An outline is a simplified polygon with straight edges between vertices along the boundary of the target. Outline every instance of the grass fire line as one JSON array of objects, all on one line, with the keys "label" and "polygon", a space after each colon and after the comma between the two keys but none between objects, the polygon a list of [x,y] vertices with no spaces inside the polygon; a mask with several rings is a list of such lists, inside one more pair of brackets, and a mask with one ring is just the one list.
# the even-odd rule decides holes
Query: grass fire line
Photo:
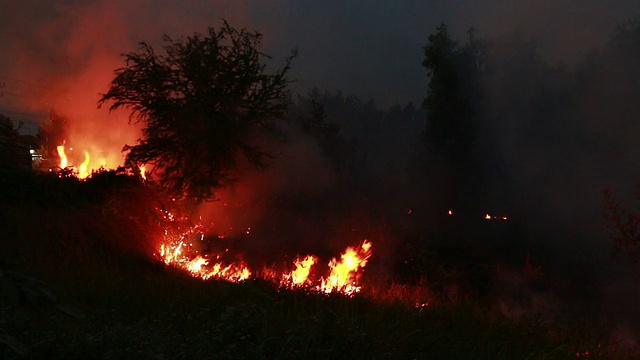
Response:
[{"label": "grass fire line", "polygon": [[[368,261],[372,254],[372,243],[365,239],[358,247],[347,247],[340,257],[331,259],[328,264],[329,275],[317,277],[312,276],[312,271],[319,259],[314,255],[308,255],[298,258],[294,263],[295,269],[289,272],[284,272],[273,277],[278,284],[282,287],[291,289],[302,288],[327,294],[334,293],[340,293],[346,295],[352,295],[361,291],[361,287],[358,280],[362,270],[366,267]],[[197,234],[202,239],[205,235],[201,233],[202,225],[198,224],[192,226],[177,236],[172,235],[167,231],[156,256],[167,265],[174,266],[187,272],[191,275],[205,280],[216,279],[232,282],[241,282],[259,274],[249,269],[248,265],[242,261],[234,261],[230,262],[220,261],[224,255],[216,254],[197,254],[189,249],[194,245],[187,240]],[[164,218],[170,222],[175,216],[168,212],[164,212]],[[214,262],[210,259],[212,256],[216,258]],[[268,273],[275,273],[274,269]]]}]

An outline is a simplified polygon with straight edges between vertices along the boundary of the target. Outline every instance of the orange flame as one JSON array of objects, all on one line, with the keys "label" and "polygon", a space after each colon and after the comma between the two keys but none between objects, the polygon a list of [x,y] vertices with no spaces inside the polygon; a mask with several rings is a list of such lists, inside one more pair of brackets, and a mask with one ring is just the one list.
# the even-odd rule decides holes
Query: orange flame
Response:
[{"label": "orange flame", "polygon": [[312,266],[317,262],[317,258],[312,255],[308,255],[302,259],[298,258],[295,262],[296,268],[291,273],[283,274],[281,284],[286,287],[292,288],[304,286],[308,279]]},{"label": "orange flame", "polygon": [[[76,175],[79,179],[84,179],[90,175],[91,175],[92,170],[90,166],[90,162],[91,158],[89,152],[87,151],[84,152],[84,159],[80,166],[76,169],[73,165],[70,164],[69,159],[66,153],[65,144],[57,146],[57,152],[60,158],[60,162],[59,165],[60,169],[64,169],[68,167],[72,167],[75,171]],[[70,150],[74,150],[71,147]]]},{"label": "orange flame", "polygon": [[239,282],[249,279],[252,273],[243,262],[233,263],[226,265],[222,262],[215,263],[213,266],[209,266],[210,261],[201,255],[197,255],[192,259],[183,249],[187,246],[182,240],[177,245],[173,246],[162,244],[160,248],[159,255],[165,264],[175,266],[189,272],[192,276],[201,278],[205,280],[213,278],[221,279],[232,282]]},{"label": "orange flame", "polygon": [[[297,258],[294,263],[295,269],[290,272],[280,273],[273,269],[266,269],[257,275],[265,279],[273,281],[286,288],[304,288],[325,293],[341,293],[347,295],[352,295],[360,291],[361,287],[358,283],[359,275],[358,271],[365,267],[372,254],[371,249],[372,245],[370,241],[364,240],[360,247],[348,247],[338,261],[335,257],[329,262],[330,276],[311,279],[312,269],[319,259],[312,254]],[[183,269],[191,275],[205,280],[212,279],[218,279],[233,282],[240,282],[248,279],[254,274],[243,261],[223,262],[221,254],[209,256],[198,254],[193,249],[193,244],[187,240],[195,235],[204,238],[201,225],[194,225],[176,236],[165,229],[163,241],[159,248],[158,256],[165,264]],[[175,215],[168,211],[162,211],[162,218],[169,223],[178,221]],[[210,258],[214,256],[217,262],[211,265]]]},{"label": "orange flame", "polygon": [[365,267],[371,254],[371,242],[365,240],[359,249],[348,247],[341,256],[341,260],[339,263],[335,258],[330,261],[329,266],[331,269],[331,273],[329,277],[322,280],[321,285],[317,289],[325,293],[340,292],[348,295],[359,292],[361,288],[357,283],[357,279],[356,274],[359,269]]},{"label": "orange flame", "polygon": [[67,157],[65,153],[65,147],[64,145],[61,145],[57,146],[57,151],[60,158],[60,163],[59,167],[62,169],[66,168],[68,166],[68,162]]},{"label": "orange flame", "polygon": [[78,178],[83,179],[90,175],[91,173],[90,168],[89,170],[90,157],[89,153],[85,151],[85,159],[80,166],[78,170]]}]

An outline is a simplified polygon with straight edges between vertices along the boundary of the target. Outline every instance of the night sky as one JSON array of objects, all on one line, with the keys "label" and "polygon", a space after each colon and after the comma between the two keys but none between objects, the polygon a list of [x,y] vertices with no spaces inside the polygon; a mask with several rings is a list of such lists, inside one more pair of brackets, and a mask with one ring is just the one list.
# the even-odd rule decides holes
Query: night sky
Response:
[{"label": "night sky", "polygon": [[132,50],[138,41],[157,43],[163,34],[177,36],[205,31],[207,26],[217,26],[223,17],[235,26],[245,26],[263,33],[265,52],[274,56],[274,60],[282,59],[292,48],[297,48],[300,55],[294,63],[293,77],[297,79],[294,89],[304,93],[314,86],[331,92],[339,90],[367,99],[372,98],[381,107],[422,101],[426,93],[426,70],[420,66],[427,37],[441,23],[447,24],[455,38],[465,40],[467,29],[476,28],[481,35],[496,36],[516,31],[535,38],[542,56],[553,61],[572,62],[603,45],[615,24],[630,20],[640,11],[640,3],[630,0],[606,1],[588,0],[578,3],[568,0],[518,1],[322,1],[195,1],[118,1],[17,1],[2,0],[0,4],[0,13],[5,14],[0,29],[1,75],[30,82],[27,92],[33,92],[35,86],[50,89],[64,86],[65,79],[97,66],[109,76],[111,70],[119,65],[118,55]]}]

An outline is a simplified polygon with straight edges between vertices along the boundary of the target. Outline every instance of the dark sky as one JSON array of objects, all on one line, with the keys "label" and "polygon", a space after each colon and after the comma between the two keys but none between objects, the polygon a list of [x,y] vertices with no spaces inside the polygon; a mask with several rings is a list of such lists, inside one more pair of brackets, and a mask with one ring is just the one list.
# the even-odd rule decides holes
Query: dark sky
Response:
[{"label": "dark sky", "polygon": [[[585,0],[578,3],[568,0],[474,1],[470,0],[338,1],[280,0],[252,1],[156,0],[133,1],[111,0],[20,1],[0,0],[0,13],[4,14],[0,29],[0,76],[26,81],[26,88],[13,90],[23,95],[29,95],[42,87],[64,93],[65,81],[78,76],[87,70],[106,81],[114,68],[121,65],[120,53],[131,51],[137,41],[157,42],[164,33],[175,36],[203,31],[210,25],[217,26],[223,16],[234,25],[256,29],[264,34],[264,49],[279,61],[291,49],[297,47],[300,54],[294,65],[295,89],[304,93],[313,86],[332,92],[338,90],[367,99],[372,98],[382,107],[410,101],[419,102],[424,98],[426,90],[426,72],[421,66],[422,50],[428,36],[441,23],[447,23],[455,37],[463,40],[467,29],[474,26],[484,35],[495,36],[508,32],[519,31],[535,38],[543,55],[554,61],[571,61],[602,45],[614,25],[631,19],[640,13],[640,3],[633,0]],[[103,91],[107,85],[93,81],[91,85],[98,91]],[[5,107],[10,100],[6,96],[0,106]]]}]

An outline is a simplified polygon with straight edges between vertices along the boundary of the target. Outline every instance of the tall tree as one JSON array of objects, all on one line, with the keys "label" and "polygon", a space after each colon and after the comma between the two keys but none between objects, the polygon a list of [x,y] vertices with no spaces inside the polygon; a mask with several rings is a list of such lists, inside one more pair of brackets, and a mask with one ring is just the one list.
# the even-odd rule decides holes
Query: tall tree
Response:
[{"label": "tall tree", "polygon": [[442,185],[441,194],[445,197],[443,206],[468,207],[476,200],[479,180],[479,170],[473,150],[476,138],[476,120],[480,95],[478,78],[481,65],[481,51],[473,30],[469,30],[469,41],[463,47],[451,38],[446,26],[443,24],[437,27],[437,32],[428,37],[428,44],[424,48],[425,57],[422,64],[428,71],[429,80],[427,96],[424,102],[427,115],[425,139],[438,171],[433,175],[441,179],[437,182]]},{"label": "tall tree", "polygon": [[31,158],[29,152],[29,145],[20,140],[19,130],[22,125],[22,122],[16,128],[12,119],[0,113],[0,171],[9,171],[29,169],[31,168]]},{"label": "tall tree", "polygon": [[264,60],[270,58],[258,49],[262,36],[258,33],[235,29],[226,22],[219,29],[209,28],[205,35],[195,34],[184,39],[173,39],[165,35],[163,53],[158,55],[148,43],[140,43],[139,50],[125,55],[126,66],[117,70],[108,92],[101,97],[99,104],[111,103],[110,109],[127,108],[131,110],[130,119],[144,123],[143,135],[136,145],[125,145],[128,166],[151,165],[160,185],[176,198],[188,199],[197,203],[214,198],[214,190],[228,185],[234,181],[233,171],[237,168],[239,157],[244,156],[254,167],[263,168],[267,163],[270,154],[256,145],[256,139],[275,130],[276,120],[283,119],[287,109],[288,85],[287,75],[295,52],[287,58],[285,67],[268,74]]}]

